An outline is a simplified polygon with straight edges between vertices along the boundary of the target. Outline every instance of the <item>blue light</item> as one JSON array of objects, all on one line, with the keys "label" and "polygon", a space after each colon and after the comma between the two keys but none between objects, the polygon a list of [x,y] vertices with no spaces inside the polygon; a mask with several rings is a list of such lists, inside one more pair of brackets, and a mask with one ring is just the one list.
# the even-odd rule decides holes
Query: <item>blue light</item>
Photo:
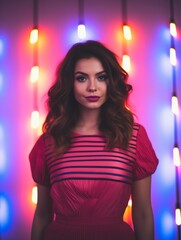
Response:
[{"label": "blue light", "polygon": [[4,55],[5,51],[5,37],[4,39],[1,35],[0,37],[0,57],[2,57]]},{"label": "blue light", "polygon": [[0,57],[2,55],[3,51],[3,42],[1,38],[0,40]]},{"label": "blue light", "polygon": [[162,220],[163,232],[165,236],[170,236],[169,240],[170,239],[174,239],[172,238],[173,236],[173,232],[175,228],[175,224],[173,216],[167,211],[165,211],[162,216]]},{"label": "blue light", "polygon": [[11,217],[11,213],[10,204],[7,197],[6,198],[5,194],[0,194],[0,219],[1,233],[8,231],[10,227],[12,219]]},{"label": "blue light", "polygon": [[2,92],[3,88],[3,75],[0,71],[0,94]]},{"label": "blue light", "polygon": [[[77,26],[78,28],[77,24],[74,23],[76,22],[71,22],[69,28],[68,26],[65,35],[67,35],[67,38],[65,39],[69,39],[68,45],[71,45],[75,43],[80,42],[80,40],[77,33]],[[92,39],[97,39],[97,35],[99,35],[94,31],[96,30],[94,26],[93,25],[92,26],[90,22],[86,21],[86,39],[85,37],[84,41]]]},{"label": "blue light", "polygon": [[[165,192],[166,190],[168,194],[168,187],[170,187],[170,189],[172,192],[175,185],[175,168],[171,156],[167,155],[165,154],[167,153],[162,153],[162,158],[159,164],[160,164],[160,181],[162,181],[162,187],[164,184]],[[161,182],[160,183],[161,185]]]}]

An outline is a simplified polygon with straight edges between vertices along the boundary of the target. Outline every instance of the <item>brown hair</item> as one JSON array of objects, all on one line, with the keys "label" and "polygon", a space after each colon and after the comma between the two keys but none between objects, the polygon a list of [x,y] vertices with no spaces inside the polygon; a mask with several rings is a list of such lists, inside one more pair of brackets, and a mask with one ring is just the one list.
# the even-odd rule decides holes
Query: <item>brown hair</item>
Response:
[{"label": "brown hair", "polygon": [[108,78],[108,98],[101,109],[99,130],[105,135],[108,148],[119,147],[124,149],[127,148],[132,132],[133,124],[133,114],[126,106],[130,90],[132,90],[132,86],[130,84],[126,83],[128,75],[120,65],[115,54],[102,44],[99,42],[90,40],[85,42],[77,43],[71,47],[63,60],[57,68],[55,82],[49,90],[48,93],[48,106],[49,110],[45,121],[43,125],[43,132],[49,132],[53,137],[55,141],[57,149],[60,153],[62,153],[67,150],[71,143],[71,139],[70,135],[72,130],[75,126],[80,116],[78,104],[75,99],[73,94],[74,76],[74,72],[75,66],[78,60],[85,58],[95,57],[101,62]]}]

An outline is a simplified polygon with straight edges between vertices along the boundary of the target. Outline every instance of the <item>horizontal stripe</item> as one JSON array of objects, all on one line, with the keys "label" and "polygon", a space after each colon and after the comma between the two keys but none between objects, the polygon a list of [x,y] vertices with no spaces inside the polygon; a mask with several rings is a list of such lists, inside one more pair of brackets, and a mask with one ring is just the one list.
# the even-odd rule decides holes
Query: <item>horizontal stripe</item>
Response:
[{"label": "horizontal stripe", "polygon": [[105,169],[113,169],[122,170],[132,173],[132,171],[124,168],[112,166],[81,166],[77,165],[79,166],[69,166],[58,168],[52,171],[51,170],[51,174],[57,171],[63,170],[64,169],[79,168],[85,168],[85,169],[87,168],[98,169],[96,168],[100,169],[98,168]]},{"label": "horizontal stripe", "polygon": [[77,175],[76,174],[84,175],[83,174],[87,175],[85,174],[90,175],[88,174],[93,175],[100,175],[98,174],[103,175],[105,175],[116,176],[130,179],[130,176],[128,176],[120,174],[105,172],[82,172],[78,171],[80,172],[67,172],[58,174],[50,178],[52,178],[52,179],[57,177],[65,175],[73,174]]},{"label": "horizontal stripe", "polygon": [[[75,158],[80,157],[80,158],[84,157],[87,158],[94,157],[98,158],[99,157],[103,157],[107,158],[110,157],[119,158],[134,162],[135,161],[135,157],[134,157],[130,154],[128,154],[116,151],[111,151],[101,150],[93,151],[78,150],[80,151],[75,151],[67,152],[67,153],[63,155],[64,156],[59,158],[53,159],[51,161],[51,157],[47,158],[47,155],[45,155],[47,159],[48,165],[49,166],[51,166],[51,163],[55,162],[57,160],[61,159],[65,159],[74,157]],[[74,155],[80,153],[87,153],[87,155]],[[112,154],[108,155],[105,153],[112,153]],[[99,155],[96,153],[104,153]],[[116,154],[120,154],[118,155],[116,155]],[[97,154],[92,154],[95,153]],[[53,155],[53,152],[52,153]]]},{"label": "horizontal stripe", "polygon": [[93,178],[85,177],[87,178],[81,177],[82,178],[78,177],[80,178],[76,177],[78,178],[72,177],[74,178],[70,177],[68,178],[64,178],[57,180],[53,181],[52,184],[52,185],[58,182],[60,182],[68,180],[93,180],[97,181],[95,180],[101,181],[99,180],[106,181],[110,181],[119,182],[127,184],[130,184],[130,182],[122,180],[113,179],[105,178]]}]

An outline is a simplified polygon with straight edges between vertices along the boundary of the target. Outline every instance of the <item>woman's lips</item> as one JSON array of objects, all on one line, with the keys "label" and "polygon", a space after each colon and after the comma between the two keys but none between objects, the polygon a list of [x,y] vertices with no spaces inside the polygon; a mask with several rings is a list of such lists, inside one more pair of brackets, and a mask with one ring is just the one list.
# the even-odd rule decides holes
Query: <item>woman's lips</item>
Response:
[{"label": "woman's lips", "polygon": [[99,100],[100,97],[98,96],[90,96],[86,97],[87,100],[91,102],[95,102]]}]

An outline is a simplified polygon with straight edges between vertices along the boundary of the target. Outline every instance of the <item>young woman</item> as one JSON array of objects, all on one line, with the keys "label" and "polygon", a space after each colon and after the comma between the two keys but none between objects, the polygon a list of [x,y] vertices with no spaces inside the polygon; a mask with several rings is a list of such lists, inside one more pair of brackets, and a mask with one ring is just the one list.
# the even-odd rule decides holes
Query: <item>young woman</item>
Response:
[{"label": "young woman", "polygon": [[[127,74],[120,66],[114,53],[97,41],[88,41],[81,43],[77,43],[70,49],[62,62],[58,67],[55,82],[48,92],[48,101],[49,111],[43,126],[43,133],[37,141],[30,154],[30,160],[32,175],[38,187],[38,201],[32,226],[32,240],[137,240],[154,240],[154,224],[150,194],[151,190],[151,175],[155,172],[158,161],[144,127],[134,121],[133,115],[127,106],[128,95],[132,88],[127,82]],[[123,215],[131,194],[133,203],[132,210],[134,229],[123,221]]]}]

